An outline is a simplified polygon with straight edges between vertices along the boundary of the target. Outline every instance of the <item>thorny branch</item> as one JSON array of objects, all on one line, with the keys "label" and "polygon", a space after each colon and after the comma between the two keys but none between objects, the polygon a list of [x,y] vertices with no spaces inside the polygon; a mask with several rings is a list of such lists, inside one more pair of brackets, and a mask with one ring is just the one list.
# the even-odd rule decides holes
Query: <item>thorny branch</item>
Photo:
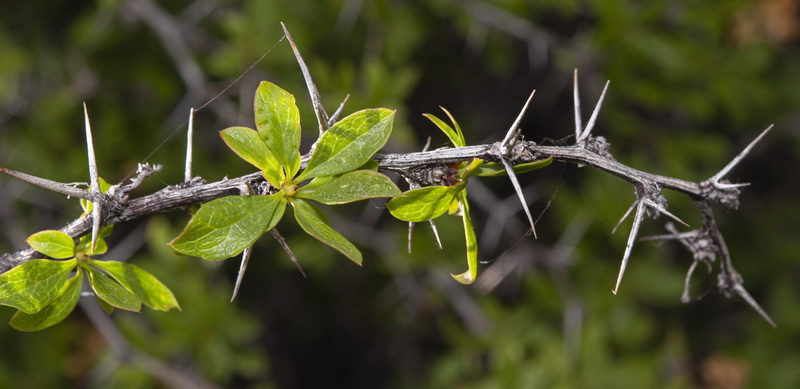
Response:
[{"label": "thorny branch", "polygon": [[[604,137],[592,134],[608,85],[604,89],[586,126],[582,125],[576,73],[574,78],[575,124],[575,145],[547,146],[524,140],[519,132],[519,121],[529,103],[530,97],[502,141],[487,144],[409,153],[377,154],[373,156],[381,171],[394,173],[419,185],[441,185],[434,173],[445,171],[450,164],[470,161],[477,158],[504,164],[512,182],[518,181],[511,166],[550,158],[558,162],[593,167],[624,179],[633,185],[637,199],[619,223],[625,220],[635,209],[633,223],[626,246],[614,292],[618,291],[644,216],[657,217],[664,214],[684,224],[681,220],[667,211],[667,201],[660,191],[670,189],[687,195],[697,203],[703,219],[703,226],[692,232],[682,234],[671,228],[671,234],[653,238],[660,239],[679,239],[693,253],[694,261],[687,274],[687,284],[698,262],[710,263],[721,257],[717,288],[728,297],[739,295],[771,325],[776,324],[743,287],[743,279],[733,266],[731,257],[713,213],[712,204],[717,203],[733,209],[738,207],[741,188],[749,184],[732,184],[723,179],[773,127],[768,127],[725,167],[707,180],[696,182],[644,172],[619,162],[609,153],[610,145]],[[128,193],[140,184],[143,179],[161,168],[142,165],[131,184],[113,186],[106,194],[100,193],[91,141],[91,133],[87,114],[86,123],[87,145],[89,149],[91,183],[88,190],[79,189],[71,184],[64,184],[2,168],[1,172],[59,193],[90,200],[94,205],[93,212],[66,225],[61,231],[75,238],[91,233],[96,236],[99,227],[131,220],[158,212],[180,209],[226,196],[250,193],[262,194],[269,185],[259,172],[211,183],[197,177],[191,179],[191,153],[187,153],[186,182],[164,188],[152,194],[130,199]],[[335,122],[342,107],[330,119],[325,111],[318,93],[296,48],[292,45],[305,77],[320,127],[320,133]],[[0,273],[43,255],[29,248],[0,256]],[[518,182],[515,188],[534,232],[534,224]],[[688,285],[681,301],[689,301]],[[307,163],[310,153],[302,158],[301,169]],[[242,274],[247,261],[246,253],[243,257]],[[430,177],[429,183],[420,178]],[[287,39],[293,44],[287,30]]]}]

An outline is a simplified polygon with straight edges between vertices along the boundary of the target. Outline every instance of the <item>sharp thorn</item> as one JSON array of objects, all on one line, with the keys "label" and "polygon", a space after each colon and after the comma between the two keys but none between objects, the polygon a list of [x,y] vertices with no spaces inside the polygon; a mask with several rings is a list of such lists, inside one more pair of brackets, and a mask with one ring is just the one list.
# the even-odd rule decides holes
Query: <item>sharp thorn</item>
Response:
[{"label": "sharp thorn", "polygon": [[192,178],[192,169],[193,151],[192,146],[193,142],[193,121],[195,110],[192,106],[190,109],[188,125],[187,138],[186,152],[185,167],[185,182],[190,182]]},{"label": "sharp thorn", "polygon": [[578,84],[578,71],[579,70],[575,69],[573,79],[573,91],[574,105],[575,127],[575,132],[576,140],[580,137],[582,129],[582,120],[580,110],[580,104]]},{"label": "sharp thorn", "polygon": [[764,319],[774,328],[777,328],[777,325],[772,319],[746,290],[741,284],[737,283],[733,286],[734,291],[742,298]]},{"label": "sharp thorn", "polygon": [[83,104],[85,117],[85,128],[87,147],[88,160],[89,168],[91,191],[100,192],[98,171],[93,143],[93,139],[89,120],[87,107],[85,103]]},{"label": "sharp thorn", "polygon": [[622,260],[615,287],[612,292],[616,295],[628,263],[632,250],[632,248],[637,236],[639,228],[644,217],[645,205],[644,201],[638,201],[637,211],[634,217],[632,228],[626,245],[626,249]]},{"label": "sharp thorn", "polygon": [[299,66],[306,82],[307,88],[309,92],[317,119],[321,136],[328,127],[328,117],[322,104],[320,95],[318,90],[312,79],[309,71],[288,29],[282,21],[281,23],[284,33],[294,53]]},{"label": "sharp thorn", "polygon": [[501,144],[501,150],[503,154],[507,155],[509,151],[508,148],[511,145],[518,133],[519,125],[536,91],[535,89],[534,89],[527,100],[514,122],[513,122]]},{"label": "sharp thorn", "polygon": [[626,220],[633,210],[638,204],[640,200],[637,199],[628,209],[618,222],[612,230],[611,234],[613,235],[622,223]]},{"label": "sharp thorn", "polygon": [[665,208],[650,200],[647,200],[645,204],[668,216],[674,220],[678,222],[687,227],[691,227],[675,215],[671,213]]},{"label": "sharp thorn", "polygon": [[437,246],[439,249],[443,249],[443,246],[435,223],[434,220],[429,220],[433,233],[435,237]]},{"label": "sharp thorn", "polygon": [[729,184],[717,182],[713,182],[713,185],[718,189],[724,190],[725,189],[730,189],[735,188],[746,187],[752,185],[749,183],[745,183]]},{"label": "sharp thorn", "polygon": [[578,137],[578,141],[585,139],[590,135],[592,130],[594,126],[606,94],[610,81],[607,81],[599,99],[591,116],[586,126],[586,127]]},{"label": "sharp thorn", "polygon": [[338,120],[342,112],[344,107],[348,101],[350,97],[350,94],[347,94],[337,109],[330,118],[329,118],[327,123],[328,127],[330,127],[334,125]]},{"label": "sharp thorn", "polygon": [[285,240],[275,227],[270,230],[270,231],[273,236],[278,242],[296,266],[299,271],[304,278],[308,278],[307,277],[302,267],[290,248],[289,247]]},{"label": "sharp thorn", "polygon": [[252,250],[252,245],[243,251],[239,270],[235,284],[231,299],[231,302],[233,302],[239,291],[245,273],[248,265]]},{"label": "sharp thorn", "polygon": [[745,158],[758,142],[760,142],[775,125],[770,125],[752,141],[727,165],[711,178],[711,182],[718,182],[732,170],[739,163]]},{"label": "sharp thorn", "polygon": [[500,158],[506,170],[523,208],[529,221],[534,238],[537,239],[537,236],[535,228],[535,224],[532,217],[523,194],[522,190],[512,166],[506,158],[502,157]]},{"label": "sharp thorn", "polygon": [[92,227],[92,232],[91,251],[94,251],[98,237],[102,215],[102,211],[104,206],[102,196],[102,191],[100,187],[98,171],[93,143],[93,139],[90,124],[86,103],[84,101],[83,105],[85,117],[85,128],[87,148],[90,182],[90,186],[89,191],[98,196],[92,201],[93,205],[92,218],[93,218]]}]

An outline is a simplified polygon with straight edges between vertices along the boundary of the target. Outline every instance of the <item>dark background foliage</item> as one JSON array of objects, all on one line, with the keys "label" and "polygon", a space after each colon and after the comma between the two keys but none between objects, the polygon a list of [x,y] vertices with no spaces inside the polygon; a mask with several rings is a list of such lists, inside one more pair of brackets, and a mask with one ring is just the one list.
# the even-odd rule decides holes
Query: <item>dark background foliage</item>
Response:
[{"label": "dark background foliage", "polygon": [[[609,138],[616,159],[646,171],[693,180],[709,178],[771,122],[777,128],[730,177],[748,183],[739,211],[719,210],[720,223],[746,287],[780,325],[774,330],[739,300],[728,300],[713,291],[715,279],[699,268],[691,290],[702,299],[683,306],[679,299],[691,255],[676,243],[638,242],[618,296],[611,294],[630,225],[611,236],[612,227],[634,199],[631,185],[592,169],[557,165],[520,177],[538,221],[539,240],[524,236],[525,220],[509,183],[501,179],[472,180],[469,191],[481,250],[482,274],[475,286],[460,286],[447,273],[464,271],[463,234],[458,218],[446,217],[437,223],[446,249],[436,250],[429,226],[419,224],[411,255],[406,250],[406,225],[388,217],[379,201],[326,209],[334,225],[366,253],[363,269],[355,266],[333,250],[306,238],[289,219],[278,226],[310,276],[305,280],[272,238],[259,241],[238,299],[228,302],[239,260],[212,262],[177,256],[166,246],[189,218],[181,211],[116,226],[106,258],[129,261],[154,273],[176,293],[183,312],[115,313],[111,319],[129,345],[183,372],[224,387],[790,387],[800,387],[800,343],[797,180],[800,91],[800,2],[791,0],[709,2],[605,0],[589,1],[265,1],[185,0],[168,2],[106,0],[59,2],[3,2],[0,6],[0,165],[64,182],[87,181],[82,102],[89,106],[101,176],[115,183],[129,177],[138,162],[164,163],[164,172],[147,180],[139,195],[182,181],[185,121],[189,107],[201,107],[195,119],[195,173],[212,181],[253,171],[222,144],[216,132],[231,125],[252,125],[252,95],[260,79],[274,82],[298,96],[307,148],[317,131],[302,77],[286,41],[279,42],[285,21],[300,48],[331,112],[348,93],[347,112],[374,106],[399,110],[388,151],[418,151],[430,135],[433,148],[447,145],[446,139],[422,115],[446,106],[460,122],[470,144],[499,141],[533,88],[538,90],[523,126],[526,139],[557,144],[572,132],[572,69],[579,68],[585,116],[608,78],[612,83],[595,133]],[[150,387],[161,384],[144,365],[113,352],[91,315],[79,308],[62,325],[30,335],[0,325],[0,381],[15,387]],[[81,213],[77,202],[7,178],[0,178],[0,250],[23,249],[25,237],[39,230],[58,228]],[[694,204],[674,193],[667,193],[672,211],[691,224],[700,222]],[[663,234],[664,219],[645,221],[642,235]],[[225,89],[266,51],[266,56],[229,89]],[[14,310],[3,308],[0,319],[7,320]]]}]

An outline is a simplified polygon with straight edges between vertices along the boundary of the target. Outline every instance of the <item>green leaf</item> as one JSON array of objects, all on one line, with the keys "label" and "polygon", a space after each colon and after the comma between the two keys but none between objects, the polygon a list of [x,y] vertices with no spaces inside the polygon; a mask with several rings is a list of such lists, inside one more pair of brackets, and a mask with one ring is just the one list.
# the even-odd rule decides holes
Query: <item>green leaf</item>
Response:
[{"label": "green leaf", "polygon": [[478,261],[478,255],[477,240],[474,229],[472,224],[466,194],[466,190],[458,194],[458,198],[462,206],[462,218],[464,226],[465,234],[468,269],[466,272],[456,275],[451,273],[454,279],[460,283],[468,285],[473,283],[476,279],[477,275]]},{"label": "green leaf", "polygon": [[83,278],[82,273],[79,268],[76,274],[64,283],[59,291],[59,295],[47,306],[35,313],[31,314],[26,313],[20,310],[12,317],[8,324],[20,331],[36,331],[44,329],[59,323],[62,321],[72,312],[79,301]]},{"label": "green leaf", "polygon": [[342,204],[370,198],[383,197],[392,197],[402,193],[399,189],[386,175],[370,170],[358,170],[338,176],[317,177],[308,184],[298,189],[296,197],[314,200],[326,204]]},{"label": "green leaf", "polygon": [[89,282],[98,299],[101,299],[110,305],[117,308],[137,312],[141,310],[142,301],[136,296],[127,290],[118,283],[94,268],[90,266],[83,266],[83,269],[87,271]]},{"label": "green leaf", "polygon": [[274,227],[282,217],[285,210],[286,201],[284,193],[278,193],[267,196],[228,196],[203,204],[188,223],[183,232],[170,243],[173,249],[181,253],[211,260],[218,260],[235,256],[251,245],[266,231]]},{"label": "green leaf", "polygon": [[367,162],[386,142],[391,132],[394,111],[386,109],[369,109],[356,112],[343,119],[330,128],[322,135],[317,143],[313,154],[306,168],[295,181],[300,182],[307,178],[335,175],[355,170]]},{"label": "green leaf", "polygon": [[60,231],[52,230],[47,230],[36,233],[30,236],[26,241],[31,247],[43,254],[56,259],[61,259],[74,257],[76,245],[72,237]]},{"label": "green leaf", "polygon": [[255,130],[245,127],[230,127],[220,132],[220,135],[227,145],[232,150],[240,157],[249,163],[262,170],[264,176],[274,187],[280,187],[284,177],[280,162]]},{"label": "green leaf", "polygon": [[[489,177],[506,176],[507,172],[502,163],[496,163],[485,163],[480,166],[475,173],[479,176]],[[518,174],[524,173],[548,166],[552,163],[552,156],[549,158],[528,163],[519,164],[514,166],[513,167],[514,172]]]},{"label": "green leaf", "polygon": [[77,260],[56,261],[41,259],[26,262],[0,275],[0,305],[7,305],[18,309],[28,314],[36,313],[48,305],[55,299],[73,268],[76,266]]},{"label": "green leaf", "polygon": [[254,102],[255,118],[258,132],[261,138],[276,157],[278,162],[286,168],[286,177],[293,177],[299,169],[300,163],[300,134],[301,130],[299,112],[292,94],[269,82],[263,80],[257,89]]},{"label": "green leaf", "polygon": [[115,261],[108,261],[88,260],[89,264],[103,270],[116,280],[122,286],[141,300],[146,305],[154,309],[165,311],[174,308],[181,309],[172,292],[154,276],[148,272],[134,265]]},{"label": "green leaf", "polygon": [[466,183],[462,182],[453,186],[432,186],[411,190],[393,198],[386,205],[392,215],[401,220],[412,222],[420,222],[433,219],[440,216],[447,211],[455,196],[464,189]]},{"label": "green leaf", "polygon": [[450,126],[435,116],[431,114],[425,114],[423,115],[433,122],[440,130],[446,134],[455,147],[462,147],[466,146],[466,142],[463,133],[460,128],[460,127],[451,114],[444,107],[440,107],[447,115],[455,126],[455,130]]},{"label": "green leaf", "polygon": [[293,207],[296,220],[305,232],[322,242],[334,248],[346,256],[361,267],[362,262],[362,254],[354,245],[331,227],[325,214],[319,209],[310,203],[300,199],[295,199],[293,203]]}]

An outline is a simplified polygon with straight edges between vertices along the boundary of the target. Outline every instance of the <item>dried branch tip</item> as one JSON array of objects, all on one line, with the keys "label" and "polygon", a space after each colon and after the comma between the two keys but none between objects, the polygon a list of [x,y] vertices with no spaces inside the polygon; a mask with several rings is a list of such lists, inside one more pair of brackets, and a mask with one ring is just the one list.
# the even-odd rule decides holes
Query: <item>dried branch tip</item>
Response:
[{"label": "dried branch tip", "polygon": [[[4,168],[0,168],[0,172],[10,176],[46,189],[72,197],[78,198],[90,201],[94,201],[97,196],[86,190],[76,188],[73,184],[62,183],[24,173],[10,169]],[[81,183],[81,185],[86,185],[85,183]]]}]

